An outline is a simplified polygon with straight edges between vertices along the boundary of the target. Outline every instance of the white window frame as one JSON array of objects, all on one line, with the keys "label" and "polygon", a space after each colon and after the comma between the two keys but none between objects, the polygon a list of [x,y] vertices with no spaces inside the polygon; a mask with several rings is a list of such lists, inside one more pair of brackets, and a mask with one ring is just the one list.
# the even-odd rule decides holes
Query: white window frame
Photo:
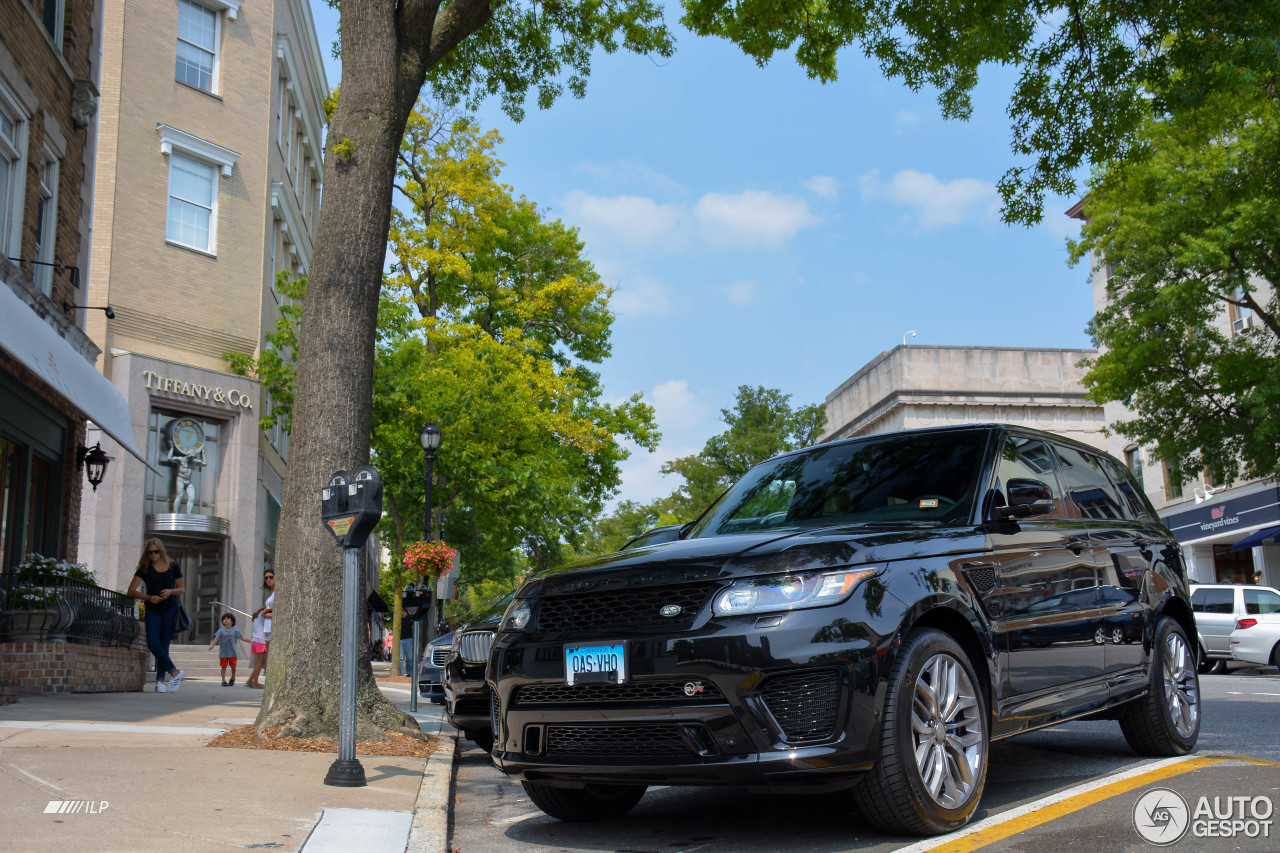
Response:
[{"label": "white window frame", "polygon": [[55,7],[54,31],[50,32],[44,19],[46,7],[51,0],[42,0],[40,4],[39,15],[41,23],[41,28],[60,54],[64,52],[64,48],[66,0],[52,0]]},{"label": "white window frame", "polygon": [[[157,129],[161,142],[161,154],[171,157],[175,153],[187,159],[214,166],[224,178],[231,176],[236,162],[241,154],[167,125],[157,123]],[[168,234],[168,202],[171,180],[167,182],[165,213],[165,224],[166,242],[214,255],[216,251],[216,239],[219,190],[216,170],[212,198],[208,248],[194,246],[172,239]]]},{"label": "white window frame", "polygon": [[9,183],[0,190],[3,194],[0,198],[0,254],[6,258],[20,255],[20,243],[24,208],[27,153],[29,134],[29,114],[4,86],[0,84],[0,109],[14,126],[13,139],[0,139],[0,156],[9,161],[12,169]]},{"label": "white window frame", "polygon": [[58,220],[58,185],[60,174],[60,161],[55,152],[45,146],[39,177],[39,196],[37,204],[36,240],[33,269],[33,280],[38,290],[48,296],[52,295],[54,267],[50,265],[55,263]]},{"label": "white window frame", "polygon": [[[208,13],[212,16],[214,22],[213,43],[212,52],[202,45],[186,41],[179,32],[175,33],[175,79],[184,84],[205,92],[215,95],[219,94],[223,10],[205,0],[178,0],[179,18],[180,20],[182,6],[185,4]],[[177,78],[176,61],[177,44],[185,43],[202,52],[211,53],[210,74],[210,84],[208,88]]]}]

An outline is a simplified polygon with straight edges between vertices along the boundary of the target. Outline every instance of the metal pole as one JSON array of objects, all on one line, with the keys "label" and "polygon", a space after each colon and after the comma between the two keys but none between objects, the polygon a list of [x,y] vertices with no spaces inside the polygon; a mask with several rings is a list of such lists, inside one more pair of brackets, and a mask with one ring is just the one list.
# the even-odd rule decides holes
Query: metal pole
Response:
[{"label": "metal pole", "polygon": [[[429,451],[426,455],[426,478],[424,539],[430,543],[431,537],[431,519],[434,451]],[[428,643],[435,638],[434,625],[435,621],[434,614],[435,607],[434,598],[434,590],[424,583],[429,589],[425,592],[426,600],[424,606],[428,612],[425,639]],[[413,696],[417,695],[415,690]],[[415,629],[415,639],[417,634]]]},{"label": "metal pole", "polygon": [[410,709],[411,713],[417,713],[418,709],[418,695],[417,682],[419,651],[419,645],[418,622],[416,619],[413,626],[412,659],[412,664],[407,668],[410,674]]},{"label": "metal pole", "polygon": [[358,628],[360,614],[359,583],[359,548],[343,548],[343,585],[339,719],[339,757],[331,766],[324,781],[326,785],[341,787],[362,787],[367,785],[363,766],[355,756],[355,727],[357,682]]}]

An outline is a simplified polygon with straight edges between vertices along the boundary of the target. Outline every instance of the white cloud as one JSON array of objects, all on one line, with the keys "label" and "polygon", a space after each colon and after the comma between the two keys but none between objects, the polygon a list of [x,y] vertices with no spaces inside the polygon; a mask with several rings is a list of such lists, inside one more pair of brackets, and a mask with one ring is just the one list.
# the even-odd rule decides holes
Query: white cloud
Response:
[{"label": "white cloud", "polygon": [[998,195],[994,184],[973,178],[962,178],[944,182],[932,174],[909,169],[897,172],[888,182],[881,181],[878,170],[873,170],[859,177],[859,184],[864,201],[885,200],[913,210],[919,223],[926,228],[975,220],[994,220],[999,208]]},{"label": "white cloud", "polygon": [[599,164],[588,161],[578,167],[600,181],[612,184],[625,184],[642,186],[673,195],[683,194],[686,190],[679,182],[666,175],[654,170],[645,164],[633,161],[622,161],[610,164]]},{"label": "white cloud", "polygon": [[593,195],[575,190],[567,194],[564,201],[568,219],[580,227],[586,235],[600,234],[623,242],[640,245],[649,245],[671,240],[678,232],[683,214],[680,207],[674,204],[661,204],[648,197],[625,195],[609,197]]},{"label": "white cloud", "polygon": [[896,133],[902,133],[912,129],[919,123],[920,119],[919,115],[914,112],[907,110],[901,110],[894,115],[893,122]]},{"label": "white cloud", "polygon": [[708,406],[700,401],[690,389],[688,381],[673,379],[655,386],[647,396],[650,403],[654,406],[656,418],[660,429],[666,434],[675,431],[682,431],[701,425],[708,412]]},{"label": "white cloud", "polygon": [[763,191],[747,190],[737,194],[707,193],[696,204],[694,214],[703,235],[714,248],[777,248],[799,232],[817,221],[804,200]]},{"label": "white cloud", "polygon": [[759,287],[757,280],[746,280],[734,282],[724,287],[727,298],[732,304],[743,305],[754,303],[758,299]]},{"label": "white cloud", "polygon": [[625,317],[668,313],[673,307],[670,288],[659,279],[640,273],[633,272],[613,279],[606,275],[605,279],[615,289],[610,301],[610,307],[617,315]]},{"label": "white cloud", "polygon": [[839,183],[834,177],[828,176],[815,176],[804,183],[804,186],[812,192],[821,197],[827,199],[834,199],[838,195],[839,187]]},{"label": "white cloud", "polygon": [[701,452],[699,447],[664,443],[651,453],[634,446],[628,446],[633,454],[620,466],[621,486],[619,493],[607,509],[611,509],[618,503],[625,500],[647,503],[671,494],[683,481],[679,475],[664,475],[660,470],[663,463]]}]

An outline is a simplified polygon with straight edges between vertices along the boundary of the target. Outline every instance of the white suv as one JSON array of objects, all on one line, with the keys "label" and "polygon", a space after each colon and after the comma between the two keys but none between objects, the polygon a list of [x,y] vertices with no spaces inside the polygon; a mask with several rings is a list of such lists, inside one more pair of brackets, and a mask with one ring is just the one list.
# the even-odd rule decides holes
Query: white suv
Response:
[{"label": "white suv", "polygon": [[1192,584],[1191,597],[1200,650],[1200,672],[1226,672],[1226,662],[1233,660],[1229,638],[1239,618],[1280,609],[1280,591],[1269,587],[1235,584]]}]

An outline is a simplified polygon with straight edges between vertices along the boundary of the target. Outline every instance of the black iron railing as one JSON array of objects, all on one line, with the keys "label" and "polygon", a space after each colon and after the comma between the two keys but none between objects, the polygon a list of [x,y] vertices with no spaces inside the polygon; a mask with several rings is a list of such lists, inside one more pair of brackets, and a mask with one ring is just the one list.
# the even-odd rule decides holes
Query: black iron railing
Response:
[{"label": "black iron railing", "polygon": [[57,575],[22,575],[9,577],[9,587],[3,591],[3,623],[0,627],[5,640],[65,640],[100,645],[129,646],[140,633],[136,601],[121,593],[101,588],[93,584]]}]

